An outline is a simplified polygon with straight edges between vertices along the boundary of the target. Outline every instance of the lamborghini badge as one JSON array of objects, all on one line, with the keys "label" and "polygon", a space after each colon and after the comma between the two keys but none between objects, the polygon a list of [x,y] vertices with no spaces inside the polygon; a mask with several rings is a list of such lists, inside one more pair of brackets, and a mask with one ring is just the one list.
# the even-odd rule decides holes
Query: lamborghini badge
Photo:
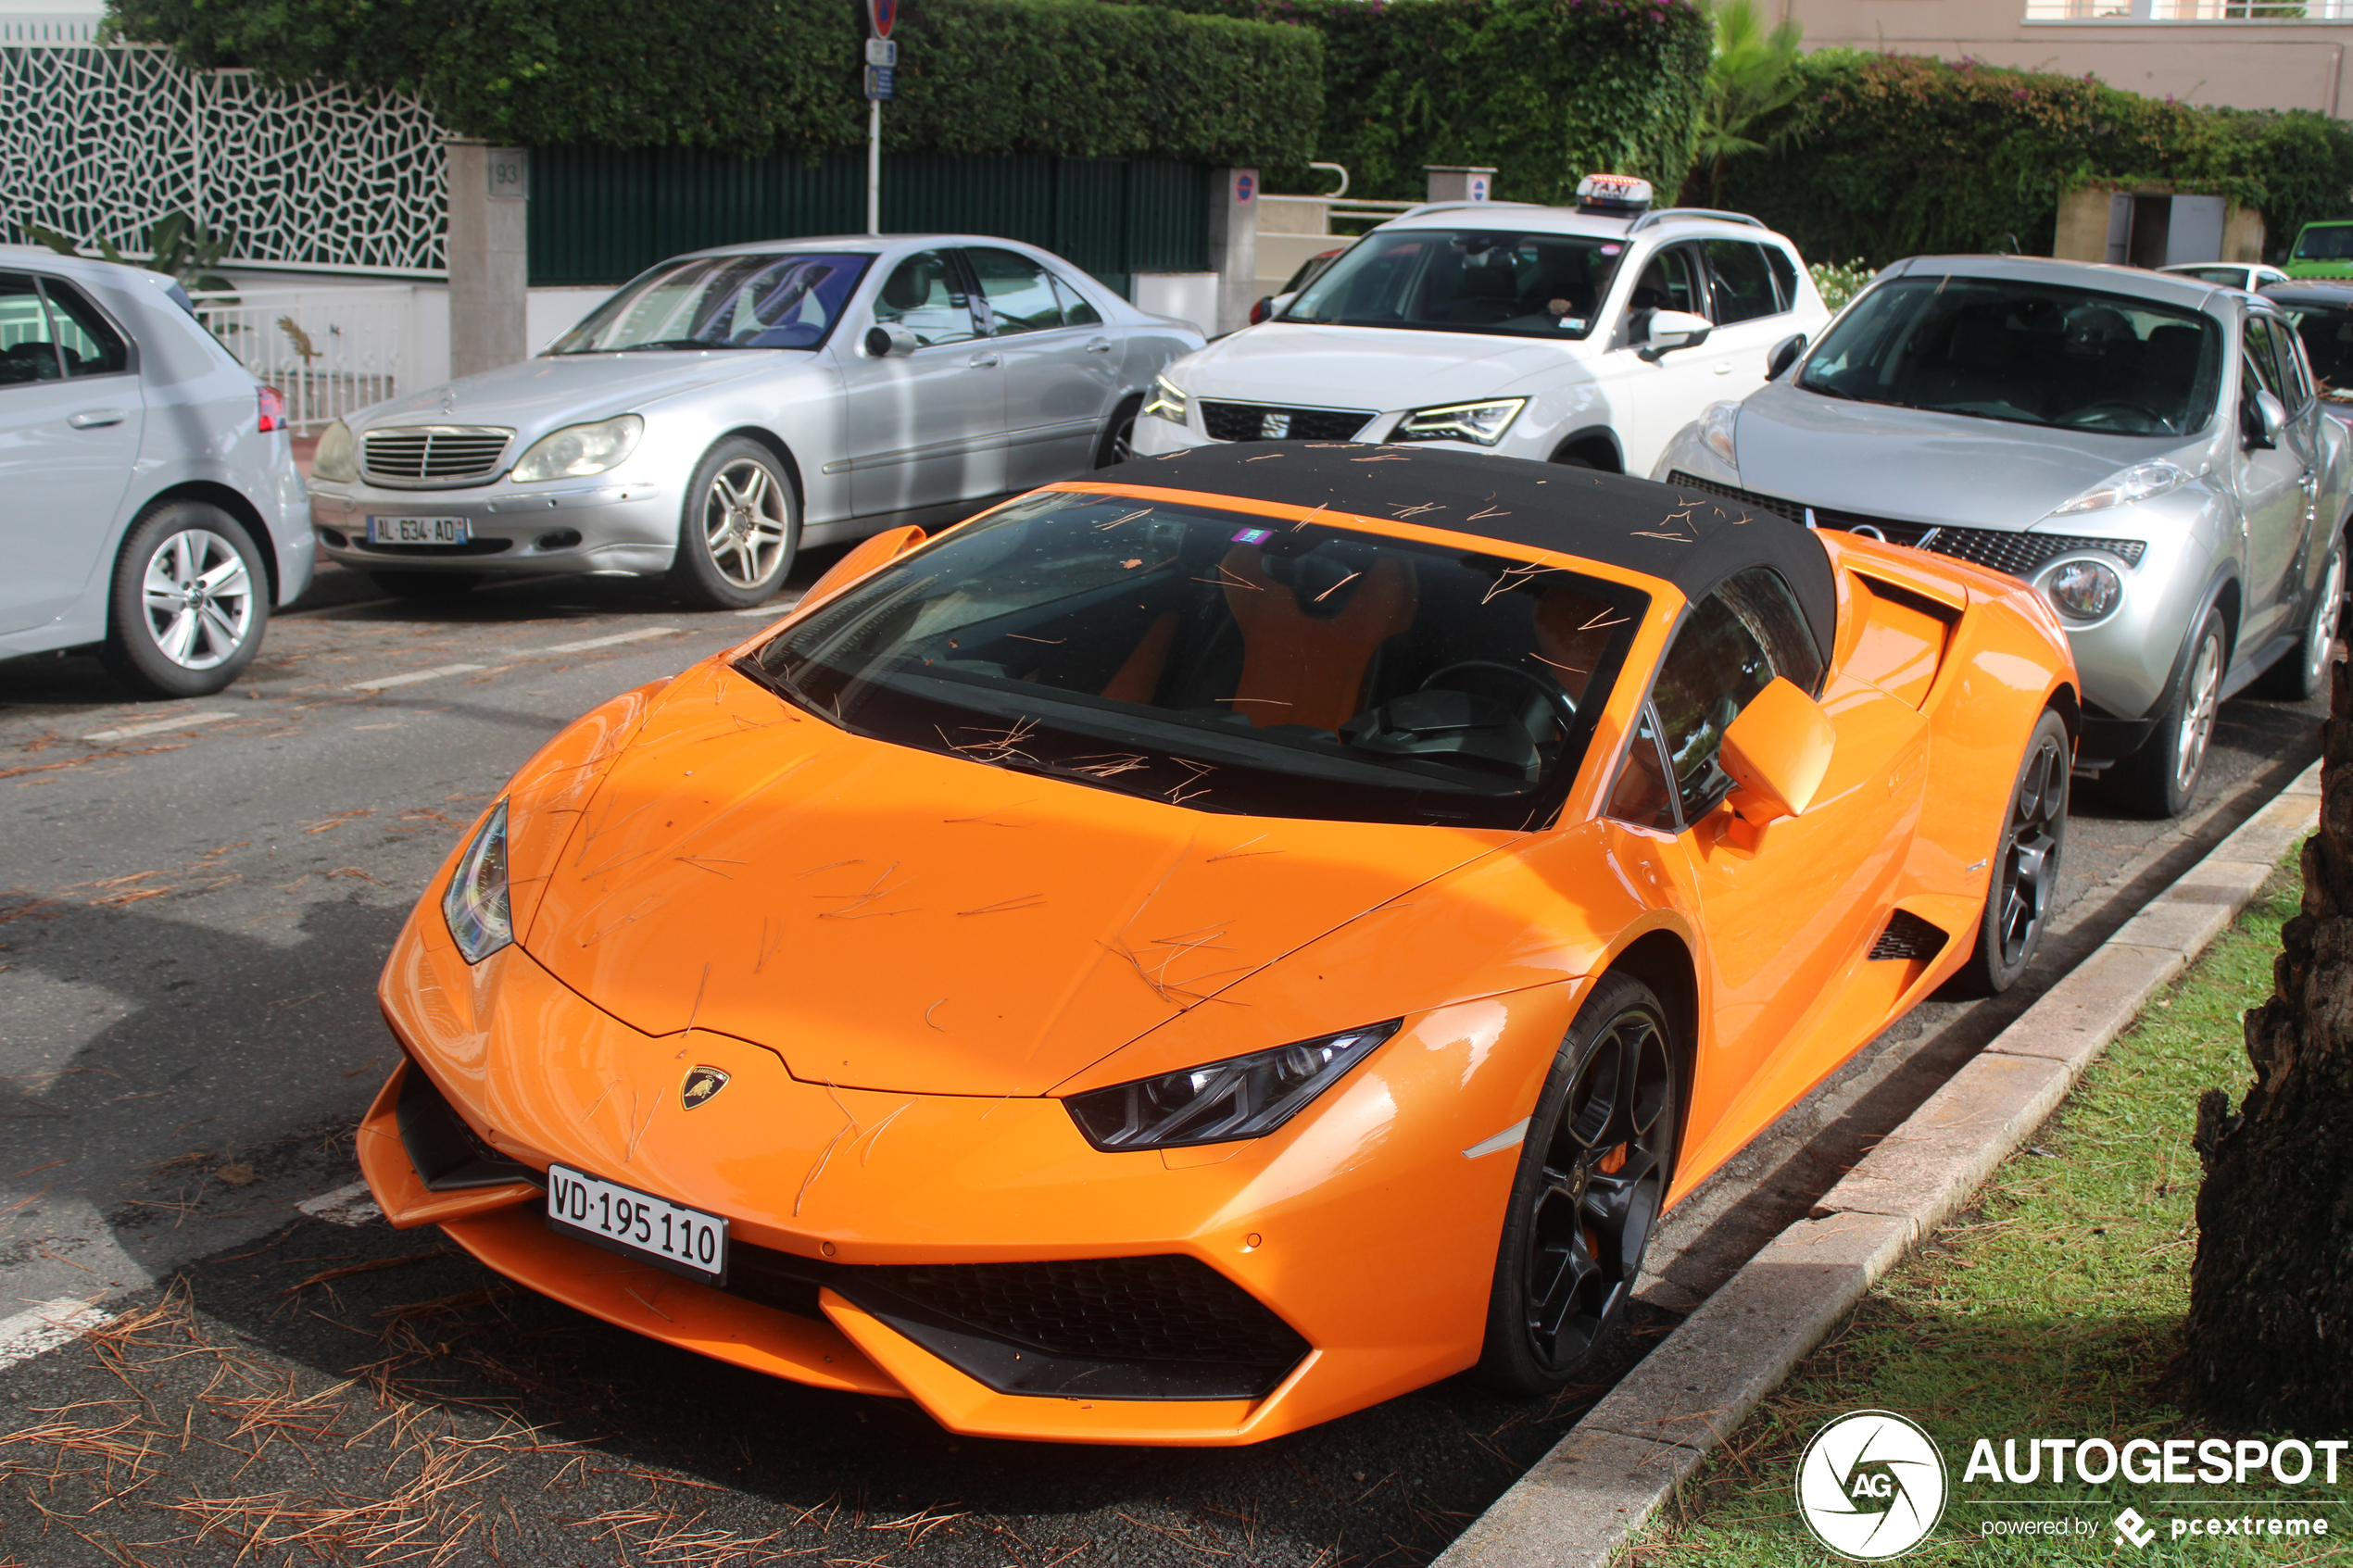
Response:
[{"label": "lamborghini badge", "polygon": [[680,1089],[683,1108],[690,1111],[705,1104],[725,1087],[731,1077],[727,1073],[715,1067],[697,1065],[687,1074]]}]

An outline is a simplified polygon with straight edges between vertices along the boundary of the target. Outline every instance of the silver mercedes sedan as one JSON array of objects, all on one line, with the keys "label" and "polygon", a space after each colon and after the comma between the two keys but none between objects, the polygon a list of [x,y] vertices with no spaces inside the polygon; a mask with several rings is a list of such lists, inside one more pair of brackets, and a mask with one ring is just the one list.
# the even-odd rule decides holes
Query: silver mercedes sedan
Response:
[{"label": "silver mercedes sedan", "polygon": [[321,434],[311,474],[311,519],[323,552],[406,597],[463,594],[488,574],[609,571],[666,576],[689,602],[715,608],[752,608],[775,592],[799,546],[847,541],[898,524],[938,526],[993,500],[1124,459],[1143,395],[1163,366],[1204,342],[1191,324],[1141,312],[1069,262],[1020,243],[981,236],[833,237],[724,247],[667,260],[623,286],[536,358],[371,407]]},{"label": "silver mercedes sedan", "polygon": [[2353,502],[2353,433],[2330,417],[2290,317],[2264,295],[2135,269],[2023,257],[1913,257],[1885,270],[1803,357],[1743,401],[1716,404],[1668,445],[1654,477],[1712,491],[1812,525],[1852,531],[1994,567],[2037,586],[2066,629],[2084,684],[2078,764],[2109,771],[2117,802],[2157,817],[2179,814],[2196,792],[2219,702],[2244,688],[2300,700],[2322,688],[2346,588],[2347,505]]}]

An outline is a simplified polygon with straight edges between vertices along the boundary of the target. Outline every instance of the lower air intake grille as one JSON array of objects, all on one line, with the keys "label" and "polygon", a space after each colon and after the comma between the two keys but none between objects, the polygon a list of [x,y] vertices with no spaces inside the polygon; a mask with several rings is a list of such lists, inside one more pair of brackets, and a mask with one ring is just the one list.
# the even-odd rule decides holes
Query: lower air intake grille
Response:
[{"label": "lower air intake grille", "polygon": [[1241,442],[1274,439],[1343,441],[1353,439],[1373,417],[1365,411],[1287,408],[1259,405],[1203,401],[1201,406],[1206,433],[1218,441]]},{"label": "lower air intake grille", "polygon": [[1875,943],[1868,957],[1873,960],[1931,960],[1944,950],[1948,939],[1946,933],[1922,918],[1902,909],[1896,909],[1891,916],[1887,925]]},{"label": "lower air intake grille", "polygon": [[829,1288],[976,1380],[1001,1392],[1143,1399],[1249,1399],[1269,1393],[1309,1349],[1306,1341],[1271,1311],[1216,1270],[1189,1256],[941,1265],[842,1265],[739,1243],[730,1247],[729,1292],[789,1311],[818,1317],[817,1289]]},{"label": "lower air intake grille", "polygon": [[[2144,541],[2048,534],[1931,525],[1818,508],[1810,509],[1814,526],[1849,533],[1868,529],[1887,542],[1943,554],[2023,578],[2061,554],[2078,551],[2102,551],[2135,566],[2147,548]],[[1749,492],[1676,470],[1668,476],[1668,483],[1721,496],[1804,523],[1808,521],[1808,508],[1804,503]]]}]

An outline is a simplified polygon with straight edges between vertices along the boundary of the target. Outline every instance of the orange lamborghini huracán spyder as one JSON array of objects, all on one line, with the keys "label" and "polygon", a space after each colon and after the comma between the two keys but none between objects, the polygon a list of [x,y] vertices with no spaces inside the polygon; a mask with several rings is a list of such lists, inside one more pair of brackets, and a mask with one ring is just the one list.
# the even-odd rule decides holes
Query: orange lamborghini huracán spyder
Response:
[{"label": "orange lamborghini hurac\u00e1n spyder", "polygon": [[1659,1213],[1932,986],[2008,985],[2034,951],[2056,879],[2077,697],[2063,633],[2030,589],[1995,573],[1626,477],[1422,448],[1266,443],[1193,450],[1031,494],[929,538],[907,528],[860,546],[774,628],[589,713],[523,767],[428,890],[389,958],[381,999],[406,1054],[363,1123],[365,1173],[396,1225],[439,1224],[490,1268],[617,1325],[755,1370],[832,1388],[912,1398],[952,1430],[1005,1436],[1161,1444],[1245,1443],[1302,1428],[1470,1368],[1506,1391],[1559,1388],[1622,1312]]}]

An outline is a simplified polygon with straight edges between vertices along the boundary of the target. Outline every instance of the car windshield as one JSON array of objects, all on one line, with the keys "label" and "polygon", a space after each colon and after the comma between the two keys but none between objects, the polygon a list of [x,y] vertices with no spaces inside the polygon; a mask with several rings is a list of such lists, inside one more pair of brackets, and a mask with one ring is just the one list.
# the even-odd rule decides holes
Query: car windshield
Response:
[{"label": "car windshield", "polygon": [[617,291],[546,351],[553,356],[663,349],[814,349],[824,342],[871,258],[861,254],[790,253],[689,258],[660,265]]},{"label": "car windshield", "polygon": [[2127,435],[2185,435],[2205,426],[2215,405],[2221,358],[2221,324],[2196,310],[2057,284],[1931,275],[1898,278],[1869,292],[1829,330],[1798,380],[1804,390],[1840,398],[2060,429]]},{"label": "car windshield", "polygon": [[1201,809],[1262,816],[1529,829],[1548,822],[1567,792],[1648,598],[1639,591],[1541,562],[1424,545],[1338,526],[1073,492],[1042,492],[1013,503],[887,567],[772,639],[736,667],[820,717],[875,739]]},{"label": "car windshield", "polygon": [[2322,395],[2334,402],[2353,403],[2353,297],[2343,306],[2283,304],[2286,315],[2294,324]]},{"label": "car windshield", "polygon": [[1416,229],[1372,234],[1358,242],[1290,303],[1280,319],[1293,322],[1580,339],[1589,334],[1624,249],[1621,242],[1592,236],[1504,231]]},{"label": "car windshield", "polygon": [[2309,225],[2299,234],[2292,259],[2337,261],[2353,260],[2353,224]]}]

